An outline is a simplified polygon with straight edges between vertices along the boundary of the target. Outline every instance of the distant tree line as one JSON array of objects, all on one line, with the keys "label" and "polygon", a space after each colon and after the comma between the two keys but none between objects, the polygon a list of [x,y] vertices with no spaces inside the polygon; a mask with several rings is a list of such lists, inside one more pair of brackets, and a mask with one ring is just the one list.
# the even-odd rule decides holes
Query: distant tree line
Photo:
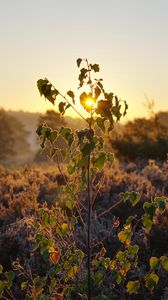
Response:
[{"label": "distant tree line", "polygon": [[[132,121],[128,121],[120,130],[118,135],[116,131],[109,139],[109,142],[118,157],[126,160],[147,159],[152,159],[165,160],[167,156],[168,150],[168,121],[163,123],[160,117],[160,114],[156,115],[148,119],[144,118],[137,118]],[[167,115],[168,118],[168,112]]]},{"label": "distant tree line", "polygon": [[8,114],[5,110],[1,109],[0,110],[0,162],[2,162],[11,157],[15,155],[19,152],[20,153],[24,153],[29,151],[30,150],[29,145],[27,141],[27,137],[29,133],[24,129],[24,125],[21,123],[14,117]]}]

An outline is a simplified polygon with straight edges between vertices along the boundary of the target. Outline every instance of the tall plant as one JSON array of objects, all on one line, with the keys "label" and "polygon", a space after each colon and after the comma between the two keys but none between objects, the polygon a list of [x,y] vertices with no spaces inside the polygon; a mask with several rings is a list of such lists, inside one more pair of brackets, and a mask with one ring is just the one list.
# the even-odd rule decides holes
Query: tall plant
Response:
[{"label": "tall plant", "polygon": [[[103,79],[99,78],[94,78],[94,73],[98,73],[100,69],[98,64],[90,64],[87,59],[77,58],[77,65],[80,69],[78,78],[79,82],[79,86],[78,89],[83,91],[79,94],[80,104],[88,114],[87,118],[79,112],[76,101],[77,97],[72,90],[67,91],[66,95],[63,95],[47,78],[38,80],[37,85],[41,96],[43,96],[54,105],[58,105],[59,112],[63,115],[66,113],[67,109],[72,108],[77,114],[81,118],[85,121],[86,128],[83,130],[72,132],[71,128],[62,127],[57,131],[45,126],[40,125],[37,131],[42,140],[41,147],[45,147],[45,142],[48,141],[51,143],[51,157],[56,156],[60,172],[62,173],[59,161],[58,153],[60,150],[54,146],[52,146],[61,135],[66,141],[69,147],[69,153],[65,153],[65,151],[61,151],[62,156],[68,155],[70,162],[67,167],[67,170],[70,175],[76,172],[81,174],[81,186],[83,193],[82,197],[78,201],[79,192],[75,187],[68,184],[69,190],[77,202],[73,201],[69,205],[76,206],[80,216],[82,219],[81,210],[82,206],[87,214],[87,249],[88,289],[88,299],[91,299],[91,260],[92,238],[91,234],[93,210],[93,205],[97,195],[94,185],[97,176],[103,168],[106,163],[113,163],[113,154],[104,151],[104,138],[101,136],[97,136],[95,132],[95,126],[97,125],[104,134],[113,130],[116,121],[118,122],[122,116],[125,116],[128,108],[126,101],[119,100],[119,98],[112,92],[106,92],[103,83]],[[124,103],[124,107],[120,104]],[[87,203],[87,207],[85,207],[85,203]]]}]

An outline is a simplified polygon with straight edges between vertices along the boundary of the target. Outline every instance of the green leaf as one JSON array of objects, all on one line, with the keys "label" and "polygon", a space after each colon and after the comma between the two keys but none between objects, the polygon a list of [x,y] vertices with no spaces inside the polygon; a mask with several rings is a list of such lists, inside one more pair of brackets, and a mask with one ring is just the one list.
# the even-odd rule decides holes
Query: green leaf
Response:
[{"label": "green leaf", "polygon": [[27,288],[27,282],[22,282],[21,285],[21,289],[23,290]]},{"label": "green leaf", "polygon": [[148,289],[152,289],[158,284],[159,278],[156,273],[150,273],[152,274],[147,274],[145,277],[145,284]]},{"label": "green leaf", "polygon": [[44,213],[44,209],[43,208],[39,208],[38,211],[39,216],[42,217]]},{"label": "green leaf", "polygon": [[157,206],[157,203],[153,202],[152,203],[146,202],[145,202],[143,206],[143,207],[145,211],[149,216],[152,220],[153,218],[154,217]]},{"label": "green leaf", "polygon": [[129,225],[130,225],[134,219],[136,217],[130,216],[126,219],[126,223],[124,224]]},{"label": "green leaf", "polygon": [[65,202],[66,207],[70,209],[71,211],[73,207],[73,205],[72,201],[68,200]]},{"label": "green leaf", "polygon": [[48,225],[49,215],[45,212],[42,217],[42,224],[44,225]]},{"label": "green leaf", "polygon": [[100,152],[98,156],[94,158],[94,167],[98,168],[100,171],[104,166],[104,164],[106,160],[106,153],[104,152]]},{"label": "green leaf", "polygon": [[164,270],[168,271],[168,257],[164,256],[161,256],[160,260],[161,258],[161,264]]},{"label": "green leaf", "polygon": [[77,270],[78,270],[77,265],[74,265],[70,270],[68,273],[67,277],[69,278],[67,279],[72,279],[76,276]]},{"label": "green leaf", "polygon": [[63,235],[66,235],[67,234],[68,226],[66,223],[63,223],[61,226],[61,228]]},{"label": "green leaf", "polygon": [[140,194],[136,192],[132,191],[134,192],[130,192],[129,198],[131,203],[133,207],[140,201]]},{"label": "green leaf", "polygon": [[165,197],[155,197],[154,202],[157,203],[159,210],[161,214],[165,211],[166,205],[168,201],[168,199]]},{"label": "green leaf", "polygon": [[42,130],[43,126],[41,125],[39,125],[36,131],[36,134],[39,136],[43,135],[42,134]]},{"label": "green leaf", "polygon": [[135,280],[137,281],[130,281],[128,282],[126,288],[127,286],[127,291],[130,295],[135,294],[137,294],[140,287],[140,283],[139,280]]},{"label": "green leaf", "polygon": [[2,274],[3,268],[2,264],[1,266],[0,264],[0,274]]},{"label": "green leaf", "polygon": [[97,126],[104,132],[105,132],[105,123],[104,125],[105,120],[103,118],[99,117],[96,119]]},{"label": "green leaf", "polygon": [[57,222],[56,221],[55,217],[51,215],[50,217],[49,215],[49,224],[50,224],[52,228],[54,228]]},{"label": "green leaf", "polygon": [[121,192],[120,195],[124,198],[124,202],[125,202],[129,199],[130,193],[128,192]]},{"label": "green leaf", "polygon": [[122,243],[126,243],[126,245],[129,245],[131,241],[132,236],[133,234],[132,229],[130,225],[126,225],[124,228],[124,230],[123,230],[118,233],[118,237],[119,239]]},{"label": "green leaf", "polygon": [[131,246],[133,245],[129,245],[128,248],[129,253],[133,259],[135,256],[136,256],[139,250],[139,247],[136,243],[135,245]]},{"label": "green leaf", "polygon": [[80,146],[80,150],[85,158],[87,156],[89,155],[90,155],[90,154],[93,150],[95,148],[95,144],[93,142],[91,143],[87,142],[81,145]]},{"label": "green leaf", "polygon": [[74,173],[76,168],[74,167],[76,166],[68,165],[67,168],[67,170],[70,175]]},{"label": "green leaf", "polygon": [[0,280],[0,294],[1,296],[4,290],[5,286],[4,282]]},{"label": "green leaf", "polygon": [[114,161],[114,154],[109,152],[108,154],[107,152],[107,159],[112,165]]},{"label": "green leaf", "polygon": [[79,58],[76,60],[77,64],[78,68],[79,68],[82,61],[82,60],[83,59]]},{"label": "green leaf", "polygon": [[143,224],[146,229],[149,230],[152,228],[153,222],[149,216],[145,214],[143,217]]},{"label": "green leaf", "polygon": [[49,139],[51,142],[52,143],[56,140],[57,136],[57,130],[56,132],[55,130],[51,132],[50,135]]},{"label": "green leaf", "polygon": [[95,284],[100,284],[102,281],[104,277],[104,275],[102,271],[97,271],[95,272],[94,273],[94,278]]},{"label": "green leaf", "polygon": [[159,259],[156,257],[151,257],[150,260],[149,264],[150,264],[151,271],[155,271],[155,270],[159,265]]},{"label": "green leaf", "polygon": [[8,281],[9,287],[11,287],[13,283],[13,281],[15,277],[15,273],[12,271],[10,271],[6,273],[6,277]]},{"label": "green leaf", "polygon": [[60,135],[65,139],[69,146],[70,147],[72,145],[74,138],[73,134],[70,128],[61,127],[60,130]]}]

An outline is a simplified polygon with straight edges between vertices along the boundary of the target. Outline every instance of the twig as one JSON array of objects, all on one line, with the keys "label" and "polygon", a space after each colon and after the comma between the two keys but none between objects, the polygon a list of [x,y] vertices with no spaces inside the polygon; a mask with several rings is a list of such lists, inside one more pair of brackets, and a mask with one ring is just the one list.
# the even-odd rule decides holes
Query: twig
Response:
[{"label": "twig", "polygon": [[97,217],[98,218],[99,218],[110,212],[112,209],[116,207],[124,201],[122,198],[121,200],[120,200],[116,203],[112,205],[112,206],[98,214]]}]

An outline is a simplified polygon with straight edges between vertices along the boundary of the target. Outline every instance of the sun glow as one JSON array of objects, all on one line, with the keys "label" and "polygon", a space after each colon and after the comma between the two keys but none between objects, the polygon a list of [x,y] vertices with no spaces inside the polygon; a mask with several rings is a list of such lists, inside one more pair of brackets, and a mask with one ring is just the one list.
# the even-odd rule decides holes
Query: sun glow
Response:
[{"label": "sun glow", "polygon": [[88,98],[86,101],[86,106],[89,106],[87,107],[92,108],[94,104],[94,100],[92,98]]}]

